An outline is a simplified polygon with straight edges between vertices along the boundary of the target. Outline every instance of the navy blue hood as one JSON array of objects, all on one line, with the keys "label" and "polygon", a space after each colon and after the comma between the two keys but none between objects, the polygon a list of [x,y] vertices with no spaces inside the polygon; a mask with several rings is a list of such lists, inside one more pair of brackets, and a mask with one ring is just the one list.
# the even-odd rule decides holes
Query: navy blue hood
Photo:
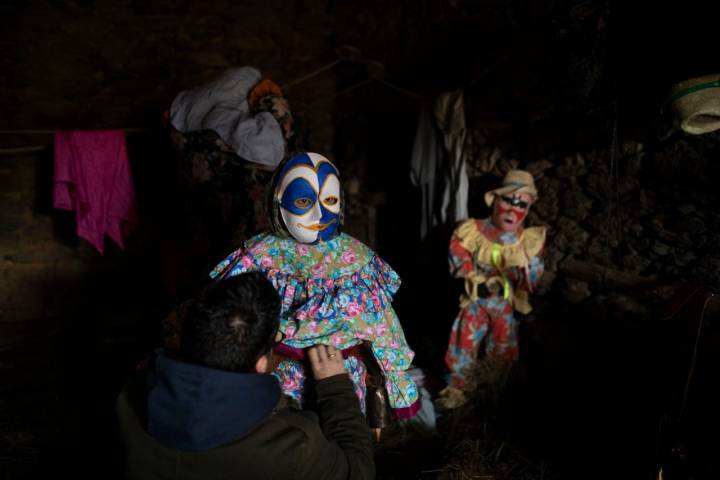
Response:
[{"label": "navy blue hood", "polygon": [[181,450],[202,451],[230,443],[238,439],[253,429],[272,412],[280,398],[281,392],[276,378],[268,374],[246,374],[219,370],[174,360],[165,355],[161,349],[155,353],[150,376],[147,403],[148,432],[165,446]]}]

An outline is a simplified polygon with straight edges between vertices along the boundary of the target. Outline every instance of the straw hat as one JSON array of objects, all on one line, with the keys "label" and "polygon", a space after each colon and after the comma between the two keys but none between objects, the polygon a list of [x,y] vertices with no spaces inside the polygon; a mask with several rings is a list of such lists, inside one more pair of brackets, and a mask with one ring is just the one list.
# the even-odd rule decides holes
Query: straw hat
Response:
[{"label": "straw hat", "polygon": [[504,177],[501,187],[486,192],[484,198],[487,206],[491,206],[496,196],[506,195],[513,193],[526,193],[532,196],[533,200],[537,199],[537,191],[532,174],[524,170],[510,170]]},{"label": "straw hat", "polygon": [[671,105],[677,116],[677,120],[681,129],[690,134],[701,134],[720,129],[720,74],[713,74],[686,80],[675,85],[671,91],[667,103]]}]

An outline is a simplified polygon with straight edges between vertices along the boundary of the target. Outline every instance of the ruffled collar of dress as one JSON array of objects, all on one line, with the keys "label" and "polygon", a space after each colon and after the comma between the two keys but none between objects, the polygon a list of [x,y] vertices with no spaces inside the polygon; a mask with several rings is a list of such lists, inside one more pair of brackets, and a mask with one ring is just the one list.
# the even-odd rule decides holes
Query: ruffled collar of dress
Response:
[{"label": "ruffled collar of dress", "polygon": [[490,217],[489,217],[481,221],[480,231],[487,239],[500,244],[513,244],[518,242],[522,236],[524,230],[521,225],[515,232],[505,232],[495,226]]},{"label": "ruffled collar of dress", "polygon": [[251,261],[262,270],[269,271],[274,270],[284,274],[302,277],[311,277],[325,279],[333,279],[354,273],[368,265],[376,254],[358,240],[342,232],[331,240],[314,244],[306,244],[298,242],[291,238],[282,238],[269,234],[262,234],[248,240],[246,244],[246,257],[243,261]]}]

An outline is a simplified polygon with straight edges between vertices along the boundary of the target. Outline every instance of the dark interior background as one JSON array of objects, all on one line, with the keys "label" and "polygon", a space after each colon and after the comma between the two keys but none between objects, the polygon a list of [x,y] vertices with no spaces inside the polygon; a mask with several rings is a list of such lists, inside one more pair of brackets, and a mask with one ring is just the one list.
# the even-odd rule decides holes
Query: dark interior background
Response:
[{"label": "dark interior background", "polygon": [[[716,50],[717,6],[700,0],[657,2],[594,0],[411,0],[346,2],[326,0],[121,0],[8,0],[0,3],[0,444],[0,478],[40,478],[62,471],[76,478],[117,478],[120,470],[113,405],[125,377],[161,341],[160,321],[206,280],[195,275],[212,267],[220,258],[188,257],[179,246],[186,198],[179,185],[177,164],[162,116],[178,92],[205,83],[229,67],[252,65],[283,87],[298,125],[297,146],[330,155],[346,177],[359,180],[362,197],[372,204],[374,233],[365,239],[396,269],[404,281],[394,303],[419,365],[437,379],[442,376],[442,358],[461,286],[449,279],[445,253],[453,224],[440,225],[420,240],[420,190],[409,182],[409,165],[419,112],[444,91],[465,89],[467,124],[522,167],[547,159],[546,182],[564,181],[565,159],[579,152],[595,152],[600,181],[643,186],[621,199],[615,190],[595,202],[596,231],[579,221],[589,237],[563,231],[562,212],[569,206],[560,193],[531,219],[549,225],[551,246],[547,286],[537,297],[537,315],[521,324],[522,374],[509,391],[501,416],[501,433],[532,461],[548,465],[549,478],[653,478],[662,450],[660,419],[678,406],[698,330],[691,317],[661,322],[650,299],[640,300],[642,310],[621,308],[605,287],[590,285],[591,294],[572,302],[572,291],[589,285],[565,280],[558,265],[567,254],[624,272],[632,269],[626,257],[646,256],[650,265],[632,270],[676,286],[697,282],[716,292],[720,285],[720,228],[717,192],[720,165],[719,136],[687,137],[674,126],[672,114],[660,108],[670,87],[678,81],[720,71]],[[75,236],[73,214],[52,209],[52,133],[58,129],[134,128],[127,138],[141,221],[124,252],[107,241],[104,257]],[[717,375],[717,322],[704,324],[698,347],[688,414],[691,472],[676,478],[717,478],[717,396],[711,387]],[[381,464],[381,478],[432,478],[452,454],[448,445],[431,444],[434,455]],[[602,261],[588,248],[594,238],[610,240],[611,220],[629,227],[643,221],[639,235],[607,248]],[[470,214],[486,215],[481,196],[499,177],[490,173],[471,177]],[[619,174],[614,180],[608,166],[620,145],[642,145],[645,157],[618,154]],[[604,212],[615,206],[639,213],[614,220]],[[686,235],[679,244],[664,240],[664,231]],[[658,218],[666,230],[651,229]],[[692,260],[676,259],[693,250]],[[692,229],[680,220],[693,217]]]}]

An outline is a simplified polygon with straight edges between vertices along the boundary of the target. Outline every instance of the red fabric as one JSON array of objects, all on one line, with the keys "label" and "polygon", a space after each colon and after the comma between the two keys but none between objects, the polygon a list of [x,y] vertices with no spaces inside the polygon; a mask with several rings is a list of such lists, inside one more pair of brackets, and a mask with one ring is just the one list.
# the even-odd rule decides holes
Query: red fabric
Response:
[{"label": "red fabric", "polygon": [[408,407],[400,408],[393,409],[393,413],[397,418],[402,419],[409,419],[414,417],[420,409],[421,403],[419,399],[412,404]]},{"label": "red fabric", "polygon": [[77,235],[89,242],[102,254],[104,250],[104,238],[106,233],[121,249],[125,249],[125,238],[137,223],[136,202],[124,134],[123,130],[96,130],[92,131],[57,131],[55,137],[55,158],[53,203],[55,208],[76,211]]},{"label": "red fabric", "polygon": [[[285,357],[300,361],[305,359],[305,350],[293,347],[280,343],[274,347],[274,352]],[[340,351],[344,359],[352,356],[356,357],[362,361],[362,357],[356,345]]]},{"label": "red fabric", "polygon": [[283,97],[282,89],[270,79],[265,78],[256,84],[248,93],[248,103],[251,108],[255,108],[260,98],[266,95],[271,94],[281,97]]}]

